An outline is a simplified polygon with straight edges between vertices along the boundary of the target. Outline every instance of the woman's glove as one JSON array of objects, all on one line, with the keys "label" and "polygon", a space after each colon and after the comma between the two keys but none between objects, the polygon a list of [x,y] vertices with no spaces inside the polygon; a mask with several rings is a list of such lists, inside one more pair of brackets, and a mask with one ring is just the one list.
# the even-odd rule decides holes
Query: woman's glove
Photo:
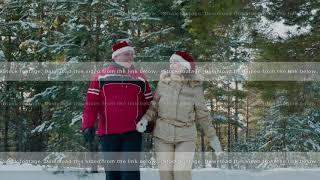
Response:
[{"label": "woman's glove", "polygon": [[219,140],[218,136],[213,136],[211,140],[210,141],[210,147],[214,149],[216,153],[218,153],[222,152],[221,144]]}]

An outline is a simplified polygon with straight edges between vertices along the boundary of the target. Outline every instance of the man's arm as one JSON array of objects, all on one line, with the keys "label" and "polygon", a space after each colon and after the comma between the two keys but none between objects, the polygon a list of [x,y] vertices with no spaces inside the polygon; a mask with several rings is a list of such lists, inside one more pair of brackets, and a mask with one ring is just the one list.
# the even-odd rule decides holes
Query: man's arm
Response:
[{"label": "man's arm", "polygon": [[91,80],[86,96],[84,111],[82,121],[82,129],[81,127],[82,133],[85,129],[90,128],[94,128],[95,124],[100,108],[100,97],[99,99],[100,91],[99,82],[97,76],[98,75],[94,75],[92,79],[91,77]]},{"label": "man's arm", "polygon": [[143,92],[142,103],[143,103],[142,106],[142,114],[146,114],[145,113],[148,109],[153,98],[153,94],[152,94],[150,85],[148,81],[145,81],[146,87],[144,94]]}]

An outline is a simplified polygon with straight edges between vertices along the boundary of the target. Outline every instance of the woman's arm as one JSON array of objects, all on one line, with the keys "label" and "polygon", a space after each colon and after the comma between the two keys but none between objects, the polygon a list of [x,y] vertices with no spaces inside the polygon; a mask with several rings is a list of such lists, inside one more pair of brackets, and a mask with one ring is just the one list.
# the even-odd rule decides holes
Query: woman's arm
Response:
[{"label": "woman's arm", "polygon": [[209,112],[205,104],[205,100],[204,95],[203,88],[202,86],[200,87],[196,87],[197,89],[197,93],[195,97],[195,104],[196,120],[200,125],[202,128],[204,132],[208,137],[210,141],[210,144],[209,144],[215,151],[216,152],[222,152],[221,144],[218,137],[217,137],[215,128],[213,126],[211,121],[209,120],[212,118],[209,118]]},{"label": "woman's arm", "polygon": [[152,101],[151,100],[150,105],[148,109],[144,115],[143,115],[142,119],[146,119],[148,122],[155,121],[158,115],[158,105],[160,97],[159,92],[159,87],[160,83],[158,83],[157,87],[154,94]]},{"label": "woman's arm", "polygon": [[136,130],[139,132],[152,132],[156,119],[158,115],[158,107],[160,96],[159,89],[160,83],[158,83],[157,87],[154,94],[153,98],[148,109],[137,124],[136,126]]},{"label": "woman's arm", "polygon": [[205,104],[206,104],[204,96],[203,87],[201,86],[195,87],[196,89],[195,102],[194,102],[196,118],[196,122],[199,123],[205,134],[210,138],[216,136],[216,131],[209,119],[212,119],[210,118],[209,117],[209,111],[206,106]]}]

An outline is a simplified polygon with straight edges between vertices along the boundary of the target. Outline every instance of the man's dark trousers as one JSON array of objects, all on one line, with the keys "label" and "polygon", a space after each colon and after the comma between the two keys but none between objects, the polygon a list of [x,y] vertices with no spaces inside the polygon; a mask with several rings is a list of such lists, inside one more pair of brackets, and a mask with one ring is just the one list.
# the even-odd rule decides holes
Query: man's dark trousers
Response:
[{"label": "man's dark trousers", "polygon": [[[135,131],[131,131],[133,132],[129,132],[121,134],[113,134],[101,136],[99,138],[100,143],[101,147],[101,151],[106,153],[103,153],[105,160],[123,160],[127,162],[123,163],[109,163],[105,166],[106,180],[140,180],[140,172],[139,167],[140,155],[142,140],[142,133]],[[132,160],[136,159],[138,163],[127,163],[128,159]],[[108,152],[113,152],[109,154]]]}]

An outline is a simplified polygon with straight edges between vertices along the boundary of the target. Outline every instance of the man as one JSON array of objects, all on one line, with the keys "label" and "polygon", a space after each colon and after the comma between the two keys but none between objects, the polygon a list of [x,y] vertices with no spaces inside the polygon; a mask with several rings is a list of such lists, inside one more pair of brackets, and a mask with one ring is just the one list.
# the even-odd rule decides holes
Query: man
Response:
[{"label": "man", "polygon": [[[133,65],[134,61],[134,49],[126,42],[121,42],[112,46],[112,57],[113,61],[109,66],[98,72],[93,76],[87,92],[84,114],[83,113],[82,129],[85,139],[90,142],[94,139],[95,123],[98,117],[98,127],[96,133],[99,137],[100,144],[103,152],[110,152],[104,153],[104,157],[108,159],[119,160],[117,159],[127,160],[130,158],[135,158],[139,161],[138,153],[128,153],[131,152],[141,152],[142,134],[136,130],[136,125],[148,108],[149,104],[153,97],[148,83],[143,73]],[[107,180],[140,180],[139,162],[131,166],[126,166],[128,163],[107,164],[105,171]]]}]

